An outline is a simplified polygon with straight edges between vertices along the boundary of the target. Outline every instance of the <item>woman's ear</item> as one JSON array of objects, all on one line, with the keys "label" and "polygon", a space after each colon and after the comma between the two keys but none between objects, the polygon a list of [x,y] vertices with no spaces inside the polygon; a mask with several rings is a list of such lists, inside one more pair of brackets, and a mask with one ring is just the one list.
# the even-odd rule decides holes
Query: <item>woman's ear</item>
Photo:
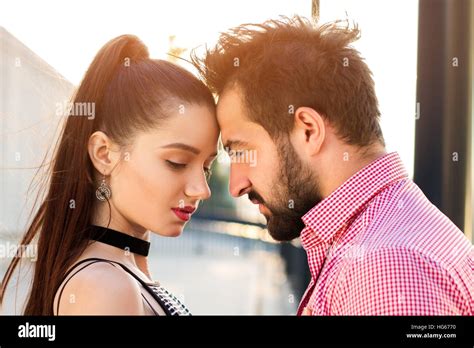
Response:
[{"label": "woman's ear", "polygon": [[326,136],[326,126],[323,117],[318,112],[311,108],[307,107],[299,107],[295,112],[294,119],[295,125],[292,133],[292,137],[294,142],[295,148],[299,149],[305,153],[306,155],[311,157],[319,153]]},{"label": "woman's ear", "polygon": [[96,170],[103,175],[107,176],[111,174],[112,171],[118,163],[120,156],[119,152],[113,150],[114,144],[110,138],[102,131],[95,131],[90,137],[88,143],[88,150],[89,156]]}]

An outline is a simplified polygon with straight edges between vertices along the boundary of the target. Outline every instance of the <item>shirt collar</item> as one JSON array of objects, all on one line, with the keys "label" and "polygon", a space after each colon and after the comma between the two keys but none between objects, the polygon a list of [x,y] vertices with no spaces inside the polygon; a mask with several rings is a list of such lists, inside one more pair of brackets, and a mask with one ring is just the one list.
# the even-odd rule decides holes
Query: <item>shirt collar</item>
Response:
[{"label": "shirt collar", "polygon": [[337,231],[338,231],[376,195],[387,186],[401,179],[409,177],[397,152],[392,152],[381,157],[371,163],[360,170],[352,176],[327,197],[320,202],[304,215],[302,219],[307,227],[301,232],[301,242],[304,249],[307,250],[323,242],[328,243]]}]

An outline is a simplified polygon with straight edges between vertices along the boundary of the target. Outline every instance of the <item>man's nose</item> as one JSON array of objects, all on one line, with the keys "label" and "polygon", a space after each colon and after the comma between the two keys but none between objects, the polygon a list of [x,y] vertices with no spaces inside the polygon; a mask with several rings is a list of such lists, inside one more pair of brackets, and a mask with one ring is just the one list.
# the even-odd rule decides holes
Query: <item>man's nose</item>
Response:
[{"label": "man's nose", "polygon": [[249,192],[251,188],[251,183],[246,174],[246,171],[242,170],[239,166],[232,165],[230,171],[229,187],[229,191],[232,196],[236,198],[241,196]]}]

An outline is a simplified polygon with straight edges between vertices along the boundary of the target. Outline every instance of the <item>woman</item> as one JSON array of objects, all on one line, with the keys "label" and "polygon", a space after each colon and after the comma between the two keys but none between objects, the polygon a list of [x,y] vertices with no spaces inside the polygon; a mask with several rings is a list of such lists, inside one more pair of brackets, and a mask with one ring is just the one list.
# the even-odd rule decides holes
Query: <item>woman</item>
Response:
[{"label": "woman", "polygon": [[[97,54],[86,73],[73,99],[73,106],[82,103],[94,103],[95,117],[81,117],[70,112],[54,156],[47,195],[33,219],[22,241],[22,245],[30,244],[34,237],[38,236],[38,252],[33,281],[25,311],[26,315],[101,315],[190,314],[184,305],[157,283],[152,281],[147,264],[150,232],[165,236],[179,236],[201,200],[209,198],[211,193],[207,183],[212,163],[217,155],[218,127],[215,116],[215,104],[212,95],[205,85],[186,70],[166,61],[149,59],[147,47],[135,36],[125,35],[111,40]],[[10,265],[3,280],[0,295],[2,300],[8,282],[19,261],[17,256]]]}]

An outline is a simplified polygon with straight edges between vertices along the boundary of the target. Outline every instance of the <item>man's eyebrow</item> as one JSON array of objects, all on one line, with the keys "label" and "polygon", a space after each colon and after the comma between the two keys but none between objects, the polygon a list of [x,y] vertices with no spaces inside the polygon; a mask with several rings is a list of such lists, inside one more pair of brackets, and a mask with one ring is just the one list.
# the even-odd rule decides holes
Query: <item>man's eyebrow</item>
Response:
[{"label": "man's eyebrow", "polygon": [[161,146],[161,148],[166,148],[166,149],[170,148],[179,149],[191,152],[192,153],[198,155],[200,154],[200,150],[190,145],[189,145],[182,143],[172,143],[167,145]]},{"label": "man's eyebrow", "polygon": [[235,146],[239,146],[244,147],[248,146],[248,142],[241,140],[233,140],[229,139],[231,140],[227,140],[224,145],[224,150],[226,150],[226,151],[233,148]]}]

